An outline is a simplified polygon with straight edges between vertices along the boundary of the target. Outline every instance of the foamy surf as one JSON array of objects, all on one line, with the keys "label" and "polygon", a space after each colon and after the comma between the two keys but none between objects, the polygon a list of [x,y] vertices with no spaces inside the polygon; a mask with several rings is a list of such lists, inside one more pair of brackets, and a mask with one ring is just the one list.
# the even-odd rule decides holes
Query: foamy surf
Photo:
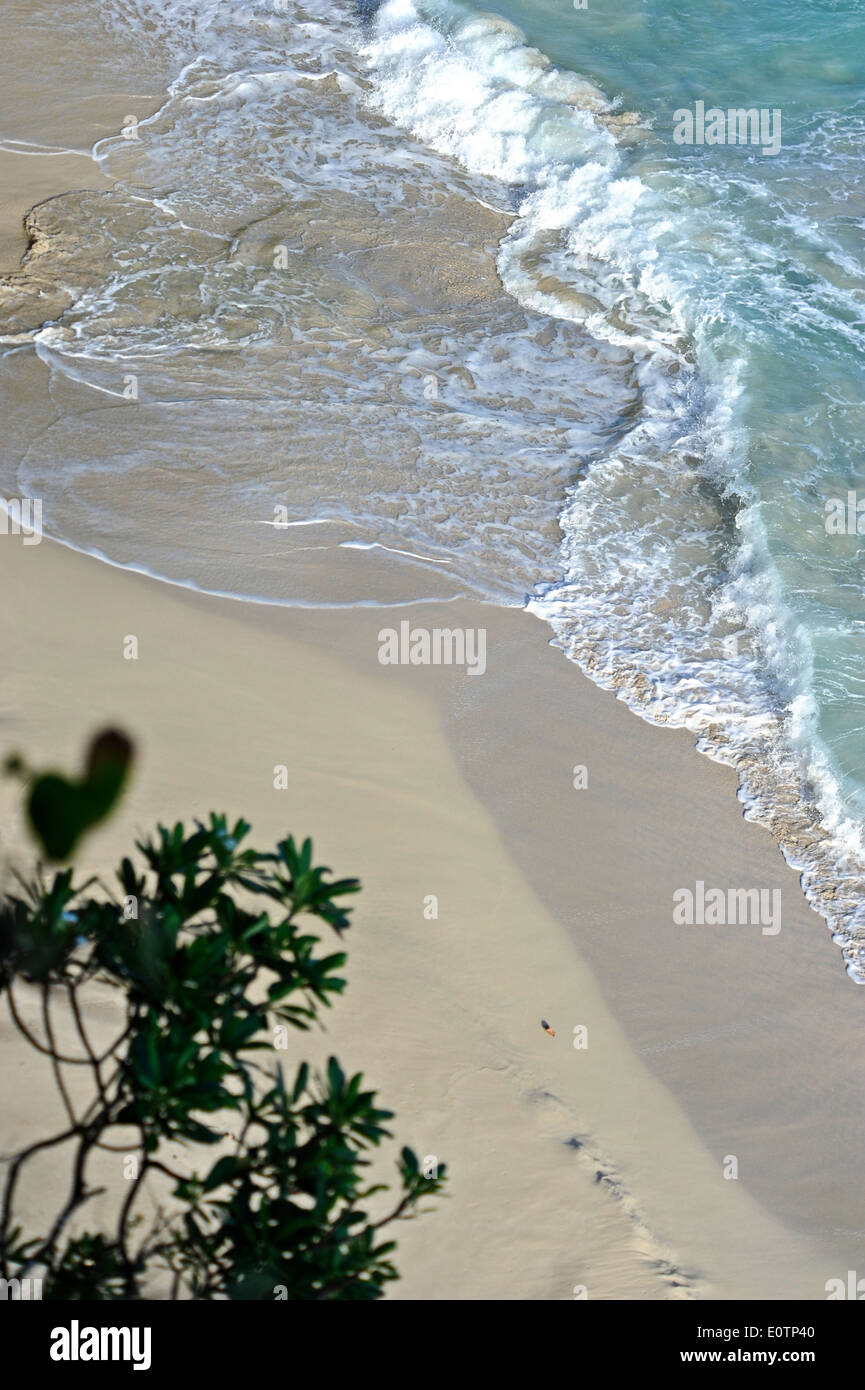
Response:
[{"label": "foamy surf", "polygon": [[[610,128],[596,119],[614,106],[593,83],[559,72],[508,23],[455,4],[392,0],[379,8],[365,50],[377,81],[373,101],[385,114],[474,171],[500,179],[513,189],[516,217],[497,254],[502,283],[520,302],[541,313],[580,324],[597,338],[632,352],[640,386],[640,411],[613,449],[597,451],[586,473],[570,490],[561,516],[563,577],[539,587],[527,606],[553,626],[557,644],[592,677],[653,723],[689,728],[702,752],[737,768],[746,816],[771,827],[814,908],[826,918],[853,980],[865,983],[865,846],[818,733],[809,634],[790,612],[766,542],[759,501],[746,481],[747,432],[737,408],[749,368],[746,335],[733,328],[720,338],[664,244],[675,220],[688,215],[686,187],[681,207],[624,170]],[[698,216],[688,230],[697,247],[706,231]]]},{"label": "foamy surf", "polygon": [[[827,239],[812,217],[776,209],[815,276],[792,300],[785,280],[788,252],[748,236],[718,165],[665,164],[650,126],[588,79],[553,63],[510,22],[452,3],[326,4],[313,16],[299,4],[194,4],[116,0],[100,17],[117,59],[165,76],[165,102],[134,130],[100,142],[95,156],[116,185],[111,194],[70,194],[34,209],[26,267],[5,285],[4,372],[16,377],[2,492],[45,497],[46,532],[109,560],[195,589],[305,606],[344,602],[340,564],[370,567],[352,601],[396,604],[471,595],[506,604],[529,603],[571,659],[651,722],[689,727],[703,752],[737,767],[747,816],[769,825],[838,939],[851,977],[865,981],[862,826],[822,726],[814,630],[791,601],[775,517],[754,477],[747,393],[759,369],[759,335],[733,302],[731,285],[754,282],[754,302],[788,334],[834,333],[840,350],[857,344],[858,263],[843,238]],[[760,170],[737,166],[736,200],[775,208]],[[328,552],[334,589],[303,570],[303,551]],[[30,345],[49,375],[50,392],[22,385]],[[134,492],[135,518],[121,503]]]}]

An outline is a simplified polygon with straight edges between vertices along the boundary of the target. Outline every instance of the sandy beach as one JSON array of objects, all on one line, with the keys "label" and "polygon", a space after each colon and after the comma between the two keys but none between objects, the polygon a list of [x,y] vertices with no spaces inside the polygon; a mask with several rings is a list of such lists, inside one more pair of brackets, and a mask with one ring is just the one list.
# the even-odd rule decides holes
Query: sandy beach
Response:
[{"label": "sandy beach", "polygon": [[[351,604],[369,572],[360,552],[295,556],[298,592],[342,592],[343,607],[269,605],[211,596],[109,564],[51,540],[0,534],[4,658],[0,678],[0,757],[17,750],[35,763],[75,768],[89,734],[112,723],[130,732],[139,750],[134,779],[118,813],[85,843],[79,868],[104,875],[156,822],[192,821],[214,810],[249,819],[262,846],[287,833],[312,836],[319,860],[363,883],[348,937],[347,993],[327,1017],[327,1031],[301,1037],[296,1055],[320,1063],[332,1052],[373,1084],[397,1118],[381,1171],[387,1177],[401,1142],[449,1164],[448,1197],[398,1232],[400,1279],[388,1296],[405,1300],[824,1299],[826,1282],[856,1268],[865,1227],[865,1198],[858,1170],[865,1147],[858,1051],[865,994],[845,976],[838,951],[767,831],[744,820],[733,771],[696,754],[690,734],[648,726],[552,647],[549,627],[523,610],[465,600],[378,607]],[[23,214],[53,194],[111,187],[85,148],[130,113],[153,109],[153,93],[111,93],[107,79],[64,114],[48,109],[27,138],[69,147],[54,157],[21,149],[0,153],[0,267],[12,274],[26,245]],[[52,1083],[2,1016],[4,1150],[20,1144],[51,1123]],[[415,626],[485,632],[485,669],[381,664],[382,629]],[[674,895],[697,887],[781,894],[777,926],[676,923]],[[2,874],[32,862],[16,783],[0,780]],[[45,429],[64,420],[63,397],[49,398],[46,367],[33,356],[19,372],[21,416],[43,402]],[[133,482],[110,480],[139,533],[151,523]],[[47,1166],[24,1214],[38,1219],[64,1179]],[[31,274],[18,328],[31,328],[34,278]],[[107,1167],[108,1204],[122,1181]],[[222,555],[217,570],[231,580],[232,555]],[[276,768],[288,769],[287,789],[274,788]],[[127,637],[137,637],[137,659],[124,658]],[[382,569],[388,599],[400,580]]]},{"label": "sandy beach", "polygon": [[[4,748],[37,749],[72,767],[87,732],[118,721],[140,742],[140,767],[120,814],[88,844],[82,868],[103,872],[157,820],[193,819],[215,809],[248,816],[262,843],[288,831],[312,835],[323,862],[365,884],[349,939],[349,988],[320,1039],[304,1039],[304,1055],[324,1059],[331,1050],[366,1073],[398,1115],[397,1136],[447,1161],[453,1174],[449,1199],[401,1232],[402,1298],[569,1299],[583,1285],[591,1298],[820,1298],[826,1279],[853,1266],[863,1199],[845,1153],[861,1142],[860,1121],[844,1098],[854,1093],[858,993],[839,970],[830,942],[768,837],[738,816],[728,773],[694,754],[687,736],[648,729],[550,649],[544,625],[521,613],[460,604],[459,623],[487,629],[488,670],[481,679],[448,667],[392,668],[377,662],[382,611],[295,611],[209,599],[107,566],[48,542],[27,547],[11,536],[2,545],[3,591],[17,618],[7,629],[2,701]],[[783,930],[771,938],[750,927],[673,927],[672,887],[699,878],[782,888]],[[4,1106],[15,1140],[37,1122],[36,1066],[4,1022],[6,1069]],[[19,864],[29,853],[16,825],[14,786],[3,783],[4,850]],[[394,611],[429,627],[458,620],[449,606]],[[539,681],[552,712],[538,729],[534,713]],[[723,1178],[725,1156],[739,1157],[739,1180]],[[138,661],[123,659],[123,639],[138,636]],[[278,764],[290,769],[288,790],[272,787]],[[576,764],[588,768],[588,788],[572,787]],[[438,897],[438,919],[423,917],[428,894]],[[572,1045],[577,1027],[589,1030],[586,1049]]]}]

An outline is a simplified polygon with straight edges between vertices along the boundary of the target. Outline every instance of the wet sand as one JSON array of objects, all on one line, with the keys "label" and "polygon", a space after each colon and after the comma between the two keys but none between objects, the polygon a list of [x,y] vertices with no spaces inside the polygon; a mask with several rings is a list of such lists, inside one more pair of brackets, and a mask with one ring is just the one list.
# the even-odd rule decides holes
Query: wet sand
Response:
[{"label": "wet sand", "polygon": [[[349,941],[348,990],[320,1037],[301,1039],[311,1059],[336,1051],[346,1065],[362,1069],[397,1115],[396,1138],[449,1163],[451,1197],[399,1233],[402,1280],[390,1296],[409,1298],[571,1299],[584,1286],[590,1298],[752,1297],[824,1298],[825,1281],[855,1267],[865,1215],[858,1173],[865,1142],[859,1094],[859,1023],[865,995],[844,976],[839,953],[766,832],[743,821],[732,773],[696,755],[688,734],[649,728],[550,647],[548,629],[526,613],[464,602],[385,609],[301,610],[212,599],[104,564],[47,541],[34,547],[0,534],[0,590],[4,597],[0,751],[19,749],[34,761],[75,766],[89,732],[118,721],[140,744],[139,771],[119,816],[87,843],[82,868],[104,872],[157,820],[192,819],[214,809],[248,817],[261,843],[287,832],[312,835],[323,861],[364,881]],[[25,247],[22,213],[53,192],[106,186],[84,147],[134,106],[130,95],[101,93],[58,155],[1,154],[0,248],[6,270]],[[488,666],[482,677],[449,667],[380,665],[378,631],[406,620],[415,626],[485,628]],[[757,926],[676,926],[672,894],[697,884],[782,891],[782,930],[769,936]],[[51,1080],[2,1019],[4,1150],[44,1130],[52,1104]],[[297,581],[309,592],[342,585],[346,601],[370,580],[370,558],[342,551],[336,582],[328,553],[296,557]],[[0,782],[0,835],[5,863],[28,863],[14,785]],[[34,411],[44,367],[34,359],[19,378],[28,390],[9,410]],[[29,1200],[33,1220],[65,1178],[50,1165]],[[29,140],[59,140],[59,112],[26,129]],[[123,637],[139,637],[139,660],[123,660]],[[274,790],[273,768],[290,768],[288,790]],[[135,488],[127,488],[127,514],[142,516]],[[46,421],[62,415],[63,400],[43,404]],[[438,898],[438,918],[423,916],[428,895]],[[573,1047],[576,1028],[587,1029],[588,1048]],[[587,787],[573,787],[576,766],[586,767]]]}]

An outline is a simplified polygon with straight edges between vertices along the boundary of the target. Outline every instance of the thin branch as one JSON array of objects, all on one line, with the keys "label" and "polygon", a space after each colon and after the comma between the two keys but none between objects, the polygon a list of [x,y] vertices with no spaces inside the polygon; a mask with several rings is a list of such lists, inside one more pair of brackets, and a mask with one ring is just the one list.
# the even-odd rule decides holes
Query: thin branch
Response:
[{"label": "thin branch", "polygon": [[77,999],[77,986],[69,984],[67,988],[70,1004],[78,1032],[92,1068],[102,1104],[107,1106],[107,1099],[101,1075],[100,1063],[94,1053],[84,1025]]},{"label": "thin branch", "polygon": [[106,1190],[101,1188],[86,1192],[84,1170],[88,1154],[94,1143],[94,1138],[85,1132],[81,1137],[74,1168],[72,1184],[69,1196],[53,1225],[48,1235],[38,1250],[25,1261],[18,1273],[18,1278],[23,1278],[33,1266],[43,1261],[45,1254],[54,1250],[60,1235],[74,1211],[92,1197]]},{"label": "thin branch", "polygon": [[[91,1061],[90,1057],[71,1057],[52,1050],[35,1037],[24,1022],[16,1005],[10,981],[7,985],[6,992],[11,1015],[15,1024],[19,1031],[31,1045],[42,1054],[56,1059],[66,1065],[90,1066]],[[100,1064],[107,1060],[128,1034],[130,1030],[130,1025],[125,1030],[106,1052],[96,1059]]]},{"label": "thin branch", "polygon": [[51,1061],[56,1084],[62,1098],[69,1120],[74,1128],[78,1124],[72,1103],[63,1078],[50,1015],[50,1007],[49,986],[46,982],[42,984],[42,1014],[45,1031],[49,1041]]},{"label": "thin branch", "polygon": [[124,1291],[131,1299],[134,1289],[134,1265],[129,1255],[126,1242],[127,1236],[126,1225],[136,1196],[140,1187],[146,1176],[150,1162],[146,1156],[144,1162],[141,1166],[133,1182],[130,1190],[123,1204],[118,1221],[117,1234],[117,1242],[119,1246],[125,1269],[124,1284]]},{"label": "thin branch", "polygon": [[5,1188],[2,1215],[0,1219],[0,1261],[5,1277],[8,1272],[7,1241],[11,1212],[12,1199],[21,1167],[37,1152],[57,1145],[75,1137],[81,1131],[76,1127],[50,1138],[36,1142],[20,1152],[13,1161],[8,1174]]}]

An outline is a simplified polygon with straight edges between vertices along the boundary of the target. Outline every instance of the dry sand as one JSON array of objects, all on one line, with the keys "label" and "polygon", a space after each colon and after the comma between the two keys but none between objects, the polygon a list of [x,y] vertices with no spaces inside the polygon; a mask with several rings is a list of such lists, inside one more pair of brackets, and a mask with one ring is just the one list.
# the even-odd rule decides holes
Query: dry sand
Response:
[{"label": "dry sand", "polygon": [[[646,728],[548,647],[546,629],[529,615],[461,603],[443,609],[310,611],[270,608],[209,598],[114,568],[46,541],[35,547],[4,536],[0,548],[4,609],[3,746],[73,767],[88,731],[118,721],[140,742],[140,766],[122,812],[88,844],[83,867],[104,870],[156,820],[190,819],[216,809],[249,817],[262,844],[287,831],[313,835],[319,858],[365,883],[349,938],[349,988],[319,1040],[303,1038],[303,1052],[362,1069],[398,1114],[397,1138],[451,1165],[451,1197],[401,1233],[399,1297],[414,1298],[570,1299],[581,1284],[592,1298],[821,1297],[826,1279],[846,1270],[856,1244],[829,1229],[848,1225],[859,1185],[848,1152],[827,1179],[823,1124],[830,1115],[843,1136],[844,1028],[860,997],[767,836],[740,819],[727,774],[694,754],[686,737]],[[669,886],[732,875],[737,882],[783,885],[786,914],[779,936],[763,937],[753,928],[672,928]],[[380,666],[378,628],[404,617],[425,625],[486,626],[489,670],[476,678],[454,668]],[[17,1044],[4,1020],[6,1144],[44,1124],[44,1069]],[[8,782],[2,800],[5,849],[20,863],[27,854]],[[589,768],[589,788],[573,790],[570,772],[577,761]],[[723,1178],[723,1159],[738,1154],[740,1178]],[[274,767],[289,767],[289,789],[274,790]],[[122,657],[128,635],[139,638],[138,660]],[[797,997],[823,1012],[806,1025]],[[428,894],[438,897],[438,920],[423,917]],[[588,1049],[571,1045],[578,1025],[588,1028]],[[836,1039],[831,1050],[816,1045],[822,1031]],[[791,1223],[815,1224],[808,1240]],[[771,1201],[755,1201],[761,1178]]]}]

